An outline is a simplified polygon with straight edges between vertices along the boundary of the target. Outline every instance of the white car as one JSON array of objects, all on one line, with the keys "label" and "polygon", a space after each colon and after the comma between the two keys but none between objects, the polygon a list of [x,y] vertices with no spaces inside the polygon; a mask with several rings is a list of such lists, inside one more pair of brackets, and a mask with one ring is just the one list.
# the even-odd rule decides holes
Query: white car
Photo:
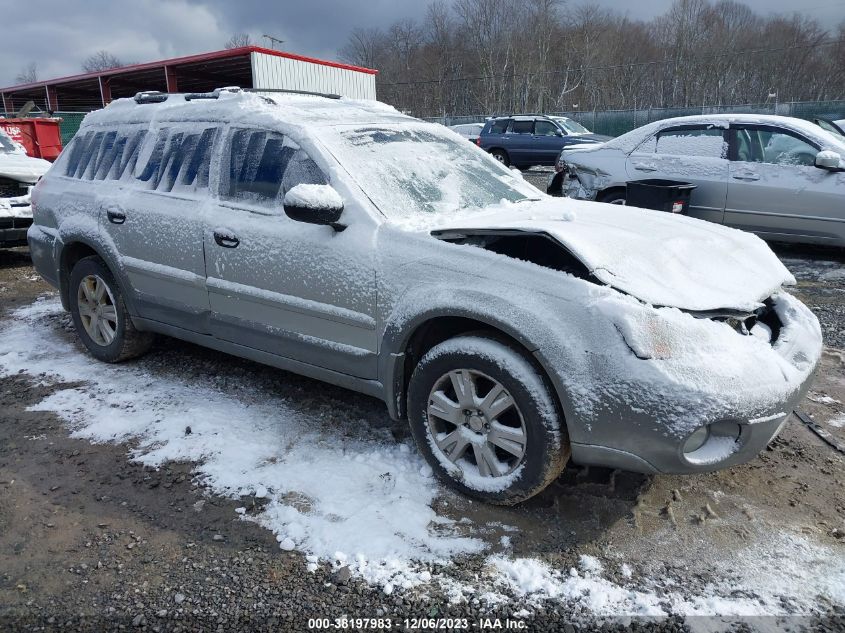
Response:
[{"label": "white car", "polygon": [[778,116],[738,114],[734,115],[707,115],[667,119],[646,125],[598,146],[563,150],[558,160],[557,172],[565,174],[561,187],[563,196],[625,204],[627,182],[648,179],[689,182],[696,186],[690,201],[688,215],[759,234],[763,239],[845,246],[845,140],[808,121]]},{"label": "white car", "polygon": [[32,212],[30,194],[32,187],[43,174],[52,166],[48,161],[28,156],[20,145],[13,140],[0,128],[0,248],[26,245],[26,232],[32,221]]},{"label": "white car", "polygon": [[467,124],[462,124],[450,126],[451,130],[459,134],[471,142],[477,144],[481,131],[484,127],[484,123],[471,123]]}]

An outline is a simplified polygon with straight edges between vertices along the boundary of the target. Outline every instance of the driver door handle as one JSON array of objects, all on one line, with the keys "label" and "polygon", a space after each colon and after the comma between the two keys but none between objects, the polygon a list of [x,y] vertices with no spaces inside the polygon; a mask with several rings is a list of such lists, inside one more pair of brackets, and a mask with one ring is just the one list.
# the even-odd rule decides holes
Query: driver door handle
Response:
[{"label": "driver door handle", "polygon": [[239,244],[239,239],[233,234],[229,233],[225,233],[218,231],[214,231],[213,235],[216,243],[220,246],[226,248],[236,248]]},{"label": "driver door handle", "polygon": [[760,179],[759,175],[755,173],[745,171],[747,172],[739,172],[732,174],[732,178],[739,180],[751,181],[755,181]]},{"label": "driver door handle", "polygon": [[111,211],[107,211],[107,217],[109,221],[114,224],[123,224],[126,220],[126,215],[123,213],[109,210]]}]

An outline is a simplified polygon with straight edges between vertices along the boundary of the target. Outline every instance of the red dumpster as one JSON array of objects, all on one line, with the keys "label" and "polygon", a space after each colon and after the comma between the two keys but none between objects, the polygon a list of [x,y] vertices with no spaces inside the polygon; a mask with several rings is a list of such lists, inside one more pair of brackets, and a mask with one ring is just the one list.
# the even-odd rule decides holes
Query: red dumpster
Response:
[{"label": "red dumpster", "polygon": [[61,118],[0,118],[0,127],[15,141],[21,144],[29,156],[45,159],[52,162],[56,159],[62,148],[60,129]]}]

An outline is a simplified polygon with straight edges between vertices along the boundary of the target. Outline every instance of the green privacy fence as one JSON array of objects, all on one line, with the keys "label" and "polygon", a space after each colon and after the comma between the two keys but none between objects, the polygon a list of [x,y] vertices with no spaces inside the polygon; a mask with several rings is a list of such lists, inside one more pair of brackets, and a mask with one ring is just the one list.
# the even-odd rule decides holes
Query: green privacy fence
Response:
[{"label": "green privacy fence", "polygon": [[[674,117],[707,114],[736,113],[775,114],[810,120],[815,118],[838,119],[845,118],[845,101],[822,101],[818,102],[799,102],[751,104],[673,108],[654,108],[625,110],[550,112],[545,114],[564,116],[573,118],[595,133],[617,136],[651,122]],[[477,115],[473,116],[445,117],[430,118],[426,120],[451,125],[466,123],[482,122],[490,115]]]},{"label": "green privacy fence", "polygon": [[[86,113],[84,112],[64,112],[59,111],[52,113],[53,117],[61,118],[60,128],[62,143],[65,146],[77,132]],[[0,113],[0,115],[9,118],[16,116],[11,112]]]}]

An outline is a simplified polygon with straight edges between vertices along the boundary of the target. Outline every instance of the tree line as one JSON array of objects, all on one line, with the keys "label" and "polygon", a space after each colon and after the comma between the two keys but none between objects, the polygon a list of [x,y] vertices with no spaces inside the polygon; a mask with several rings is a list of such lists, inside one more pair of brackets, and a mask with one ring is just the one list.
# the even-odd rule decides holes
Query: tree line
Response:
[{"label": "tree line", "polygon": [[450,4],[437,0],[428,5],[424,20],[400,19],[388,28],[355,28],[338,54],[349,63],[378,69],[377,88],[379,99],[417,116],[449,116],[493,113],[656,108],[794,101],[836,100],[845,98],[845,22],[829,29],[811,17],[802,14],[761,16],[735,0],[676,0],[666,13],[647,21],[632,20],[618,12],[589,5],[573,5],[560,0],[455,0]]}]

